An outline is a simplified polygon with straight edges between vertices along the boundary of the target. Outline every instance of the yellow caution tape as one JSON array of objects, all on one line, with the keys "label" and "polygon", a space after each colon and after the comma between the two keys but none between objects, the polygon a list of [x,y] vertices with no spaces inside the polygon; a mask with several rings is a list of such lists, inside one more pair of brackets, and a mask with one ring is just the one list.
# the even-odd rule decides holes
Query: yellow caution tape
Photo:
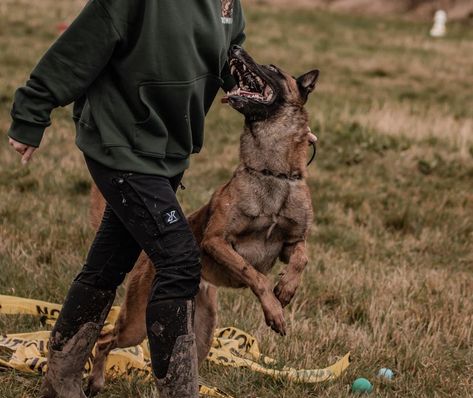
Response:
[{"label": "yellow caution tape", "polygon": [[[0,314],[11,315],[18,315],[22,314],[39,316],[42,322],[53,325],[58,318],[62,305],[58,304],[55,304],[39,300],[30,299],[15,297],[14,296],[0,295]],[[120,310],[120,306],[115,306],[111,308],[106,324],[114,324],[118,317]]]},{"label": "yellow caution tape", "polygon": [[[229,327],[216,330],[212,346],[207,359],[216,365],[235,367],[244,367],[256,372],[276,378],[282,378],[290,381],[302,383],[317,383],[336,379],[346,370],[350,362],[349,353],[343,357],[334,364],[324,369],[298,370],[290,367],[276,368],[277,364],[275,360],[261,354],[257,340],[252,336],[234,327]],[[46,365],[47,342],[50,334],[49,330],[29,333],[11,334],[0,336],[0,346],[11,352],[9,358],[0,358],[0,366],[17,369],[24,372],[37,373],[43,373]],[[149,350],[146,339],[141,345],[122,349],[116,349],[111,352],[106,362],[106,371],[109,376],[124,376],[137,373],[150,378],[151,372]],[[50,303],[43,301],[0,295],[0,314],[24,314],[40,316],[43,323],[54,324],[60,312],[61,305]],[[201,395],[220,398],[232,398],[231,396],[213,387],[201,385],[200,390]],[[111,328],[118,316],[121,307],[113,307],[109,315],[105,328]],[[91,359],[85,366],[85,373],[89,374],[92,364]]]},{"label": "yellow caution tape", "polygon": [[298,370],[287,366],[280,369],[269,368],[272,365],[276,365],[276,361],[261,354],[259,348],[257,340],[252,336],[234,327],[227,327],[216,331],[211,349],[207,358],[210,361],[219,365],[235,367],[246,367],[254,371],[277,378],[283,378],[294,382],[311,384],[337,379],[349,365],[350,361],[350,353],[347,354],[334,364],[324,369]]}]

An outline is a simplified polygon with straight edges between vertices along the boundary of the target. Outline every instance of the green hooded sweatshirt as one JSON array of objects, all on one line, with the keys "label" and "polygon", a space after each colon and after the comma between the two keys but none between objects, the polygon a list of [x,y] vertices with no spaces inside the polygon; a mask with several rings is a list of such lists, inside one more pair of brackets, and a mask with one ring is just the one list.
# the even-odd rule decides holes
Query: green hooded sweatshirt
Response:
[{"label": "green hooded sweatshirt", "polygon": [[27,84],[17,90],[11,114],[13,121],[8,135],[21,143],[38,147],[45,129],[50,123],[50,114],[54,108],[74,103],[73,117],[76,124],[76,144],[89,157],[113,169],[172,177],[188,167],[190,154],[199,152],[203,143],[204,118],[221,86],[228,91],[233,85],[227,62],[227,53],[230,46],[244,42],[244,18],[239,0],[90,0],[78,17],[45,54],[33,71]]}]

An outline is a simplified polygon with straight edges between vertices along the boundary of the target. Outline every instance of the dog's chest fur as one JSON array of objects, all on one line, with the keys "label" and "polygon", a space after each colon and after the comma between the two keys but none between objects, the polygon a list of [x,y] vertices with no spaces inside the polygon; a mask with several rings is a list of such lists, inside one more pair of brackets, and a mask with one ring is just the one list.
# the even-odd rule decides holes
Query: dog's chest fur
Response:
[{"label": "dog's chest fur", "polygon": [[267,273],[271,269],[281,252],[284,245],[304,239],[312,218],[311,205],[307,201],[307,187],[304,180],[291,180],[258,174],[250,172],[242,172],[237,180],[237,191],[240,198],[238,202],[238,213],[241,217],[245,217],[250,222],[245,222],[245,228],[237,235],[237,239],[234,245],[236,251],[262,273]]}]

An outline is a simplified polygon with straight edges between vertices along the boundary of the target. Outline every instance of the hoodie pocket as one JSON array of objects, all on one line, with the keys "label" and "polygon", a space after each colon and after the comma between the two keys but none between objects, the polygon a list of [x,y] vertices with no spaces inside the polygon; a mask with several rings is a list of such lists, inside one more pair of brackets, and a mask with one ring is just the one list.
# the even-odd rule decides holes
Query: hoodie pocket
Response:
[{"label": "hoodie pocket", "polygon": [[147,109],[148,115],[146,119],[135,124],[133,140],[133,145],[135,152],[147,156],[161,158],[186,158],[192,153],[200,152],[203,141],[204,119],[220,87],[221,81],[216,75],[205,75],[188,82],[150,82],[142,83],[139,87],[139,95],[141,103]]}]

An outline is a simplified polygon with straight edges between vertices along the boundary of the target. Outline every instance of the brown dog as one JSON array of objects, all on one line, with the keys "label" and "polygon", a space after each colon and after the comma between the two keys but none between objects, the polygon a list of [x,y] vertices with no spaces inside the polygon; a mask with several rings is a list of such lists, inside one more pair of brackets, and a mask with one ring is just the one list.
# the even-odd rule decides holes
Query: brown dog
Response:
[{"label": "brown dog", "polygon": [[[259,65],[241,48],[233,47],[230,56],[231,70],[239,86],[223,99],[245,116],[245,127],[241,137],[240,162],[231,180],[214,193],[209,203],[189,216],[189,223],[202,251],[202,279],[196,301],[195,330],[200,364],[208,355],[217,321],[217,286],[237,288],[249,287],[260,301],[267,325],[281,335],[286,335],[283,309],[292,299],[300,283],[302,273],[307,263],[306,241],[313,218],[310,192],[305,181],[307,148],[308,141],[315,140],[308,125],[308,115],[303,108],[309,93],[314,89],[319,72],[314,70],[296,79],[274,66]],[[143,254],[128,278],[125,302],[112,332],[102,334],[98,342],[93,371],[89,380],[89,393],[95,394],[103,387],[106,356],[112,349],[140,344],[146,336],[145,313],[149,293],[155,272],[152,263]],[[104,206],[103,198],[95,188],[92,194],[92,212],[95,225],[99,224]],[[274,289],[266,274],[271,270],[278,258],[287,265]]]}]

